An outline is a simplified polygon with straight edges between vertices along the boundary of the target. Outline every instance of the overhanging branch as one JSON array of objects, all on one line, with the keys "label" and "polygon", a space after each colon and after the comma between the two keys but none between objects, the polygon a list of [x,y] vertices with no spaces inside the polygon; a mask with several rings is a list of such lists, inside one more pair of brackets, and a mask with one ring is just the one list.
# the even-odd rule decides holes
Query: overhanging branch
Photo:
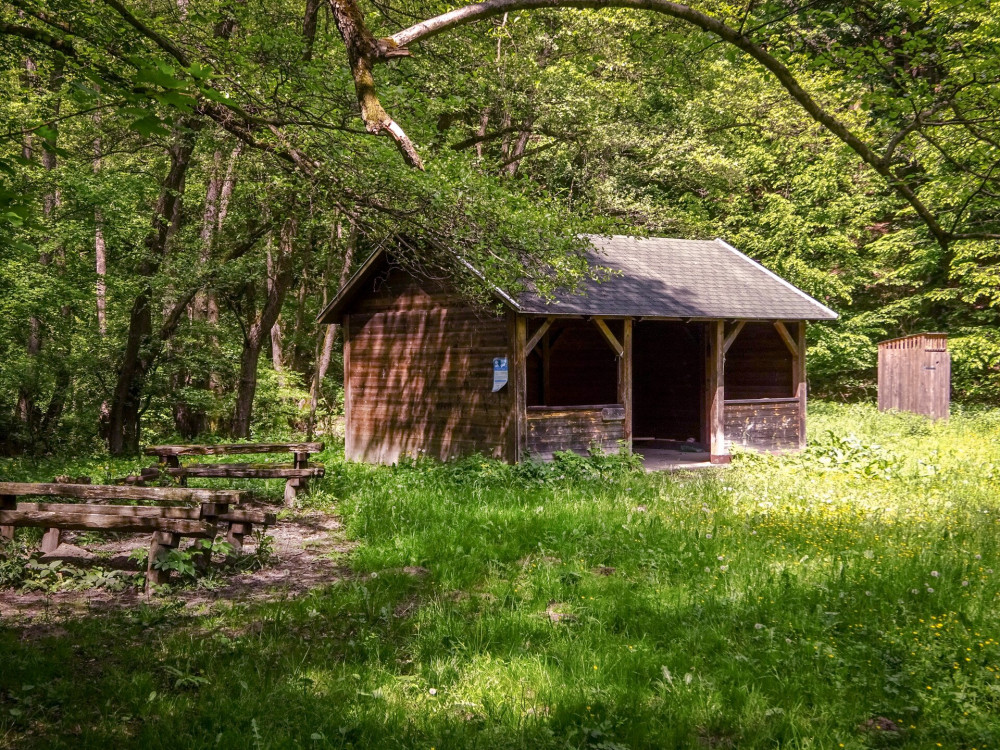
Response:
[{"label": "overhanging branch", "polygon": [[626,8],[660,13],[686,22],[704,31],[715,35],[749,55],[774,75],[782,86],[812,118],[852,149],[867,164],[885,179],[892,188],[909,203],[941,246],[946,249],[950,240],[957,237],[944,229],[935,216],[906,181],[895,174],[888,164],[842,122],[820,105],[799,83],[792,72],[779,60],[738,30],[711,16],[685,5],[667,0],[486,0],[461,7],[413,25],[383,40],[385,46],[400,50],[454,28],[513,11],[569,8],[586,9]]}]

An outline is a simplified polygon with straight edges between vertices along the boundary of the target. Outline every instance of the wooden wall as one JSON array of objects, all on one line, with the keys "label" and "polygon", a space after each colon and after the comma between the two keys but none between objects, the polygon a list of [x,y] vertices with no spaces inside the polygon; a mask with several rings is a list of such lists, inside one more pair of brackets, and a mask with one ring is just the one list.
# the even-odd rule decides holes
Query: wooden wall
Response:
[{"label": "wooden wall", "polygon": [[950,403],[950,356],[947,350],[947,338],[945,334],[920,334],[881,343],[878,349],[878,403],[880,411],[897,410],[923,414],[934,419],[948,419]]},{"label": "wooden wall", "polygon": [[[618,402],[618,358],[593,322],[582,320],[561,320],[552,324],[542,341],[532,350],[526,361],[526,402],[528,406],[566,406],[614,404]],[[610,321],[608,326],[621,342],[622,325],[620,321]],[[527,330],[529,337],[543,319],[531,320]],[[546,355],[548,359],[548,373],[544,372]]]},{"label": "wooden wall", "polygon": [[786,398],[782,399],[764,399],[726,400],[724,406],[724,420],[725,438],[727,445],[737,445],[767,451],[797,450],[801,447],[800,442],[800,402],[798,398]]},{"label": "wooden wall", "polygon": [[476,308],[434,282],[416,278],[397,270],[377,275],[369,291],[358,296],[345,317],[345,451],[348,459],[385,463],[394,462],[404,455],[427,455],[441,459],[477,452],[508,460],[514,456],[512,385],[492,394],[492,358],[511,355],[509,320]]},{"label": "wooden wall", "polygon": [[593,444],[597,444],[606,452],[618,452],[619,442],[625,439],[624,407],[597,407],[557,408],[531,407],[527,411],[527,453],[533,457],[547,459],[556,451],[572,450],[578,452],[587,452]]},{"label": "wooden wall", "polygon": [[727,400],[735,399],[787,398],[793,396],[793,356],[772,323],[755,323],[746,323],[725,355],[725,394]]}]

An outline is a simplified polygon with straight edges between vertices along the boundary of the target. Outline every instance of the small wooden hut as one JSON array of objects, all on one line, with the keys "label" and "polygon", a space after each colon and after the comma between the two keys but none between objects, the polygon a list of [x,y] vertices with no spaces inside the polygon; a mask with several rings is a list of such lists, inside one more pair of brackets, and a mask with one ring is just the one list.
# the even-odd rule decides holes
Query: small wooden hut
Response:
[{"label": "small wooden hut", "polygon": [[949,414],[951,373],[950,358],[947,348],[947,335],[943,333],[920,333],[878,343],[878,405],[880,411],[895,410],[911,412],[925,415],[934,419],[947,419]]},{"label": "small wooden hut", "polygon": [[385,249],[375,252],[320,314],[320,322],[342,324],[344,337],[345,450],[348,459],[390,463],[405,455],[428,455],[443,459],[478,452],[513,462],[528,456],[545,458],[560,450],[586,451],[596,444],[609,451],[639,442],[700,444],[715,463],[727,463],[732,443],[776,452],[804,447],[806,406],[805,321],[835,319],[837,314],[722,241],[591,236],[590,263],[618,272],[607,280],[585,284],[583,292],[546,301],[528,292],[516,298],[496,289],[503,313],[476,307],[439,280],[415,276],[397,265]]}]

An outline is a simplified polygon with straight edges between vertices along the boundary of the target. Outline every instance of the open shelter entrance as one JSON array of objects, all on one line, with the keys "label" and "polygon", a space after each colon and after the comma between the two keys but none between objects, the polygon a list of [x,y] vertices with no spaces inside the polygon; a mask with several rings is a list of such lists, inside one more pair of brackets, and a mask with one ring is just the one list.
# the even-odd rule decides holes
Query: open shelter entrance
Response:
[{"label": "open shelter entrance", "polygon": [[646,446],[673,447],[677,444],[694,445],[701,451],[705,435],[705,323],[693,322],[642,320],[633,325],[633,440],[637,449]]}]

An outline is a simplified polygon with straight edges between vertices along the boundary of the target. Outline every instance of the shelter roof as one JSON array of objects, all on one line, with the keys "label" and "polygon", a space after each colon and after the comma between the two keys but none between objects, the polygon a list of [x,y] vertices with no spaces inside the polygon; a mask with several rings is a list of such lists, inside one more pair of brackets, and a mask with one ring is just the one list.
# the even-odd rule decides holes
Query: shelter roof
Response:
[{"label": "shelter roof", "polygon": [[[798,320],[830,320],[838,317],[836,313],[720,239],[710,241],[626,236],[588,235],[592,248],[588,253],[588,262],[613,272],[600,280],[585,280],[578,292],[560,294],[548,301],[529,289],[514,298],[501,290],[495,290],[499,298],[520,313],[551,316],[635,317],[691,319]],[[355,275],[320,315],[322,322],[335,322],[376,264],[379,250]]]}]

